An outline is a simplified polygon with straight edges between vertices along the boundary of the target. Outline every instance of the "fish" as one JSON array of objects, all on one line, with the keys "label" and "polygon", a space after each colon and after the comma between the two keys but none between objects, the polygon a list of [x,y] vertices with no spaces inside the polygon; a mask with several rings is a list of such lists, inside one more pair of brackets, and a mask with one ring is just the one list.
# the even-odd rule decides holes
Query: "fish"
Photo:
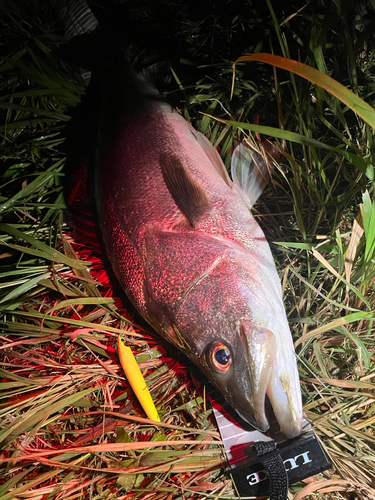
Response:
[{"label": "fish", "polygon": [[100,82],[101,100],[95,159],[95,194],[98,218],[105,249],[118,281],[135,308],[157,333],[185,354],[213,384],[243,419],[262,432],[270,428],[264,405],[268,397],[283,435],[292,438],[301,434],[302,411],[301,390],[293,342],[284,306],[280,281],[269,245],[262,230],[250,211],[267,181],[265,160],[241,143],[233,153],[231,179],[216,148],[180,114],[142,73],[137,73],[129,62],[126,47],[119,44],[105,57],[98,57],[98,63],[93,72]]}]

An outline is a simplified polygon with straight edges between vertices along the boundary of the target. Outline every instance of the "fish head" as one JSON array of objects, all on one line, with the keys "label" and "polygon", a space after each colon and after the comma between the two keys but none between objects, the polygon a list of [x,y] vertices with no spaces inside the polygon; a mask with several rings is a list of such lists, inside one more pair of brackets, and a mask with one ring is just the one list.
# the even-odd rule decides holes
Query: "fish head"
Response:
[{"label": "fish head", "polygon": [[265,400],[266,392],[271,373],[272,366],[277,350],[276,342],[273,333],[266,329],[262,329],[249,321],[243,321],[236,329],[237,336],[231,340],[214,340],[207,345],[203,353],[204,361],[210,372],[210,378],[215,378],[215,383],[227,400],[237,411],[245,421],[264,432],[268,429],[269,425],[265,412]]},{"label": "fish head", "polygon": [[262,432],[268,431],[269,425],[265,410],[266,396],[269,398],[282,432],[289,438],[299,435],[301,431],[302,419],[302,410],[300,386],[293,345],[282,301],[275,307],[272,287],[264,289],[265,284],[253,279],[253,269],[249,270],[241,263],[230,260],[219,263],[192,288],[181,303],[176,317],[177,321],[176,328],[185,340],[186,346],[182,349],[206,375],[243,419]]}]

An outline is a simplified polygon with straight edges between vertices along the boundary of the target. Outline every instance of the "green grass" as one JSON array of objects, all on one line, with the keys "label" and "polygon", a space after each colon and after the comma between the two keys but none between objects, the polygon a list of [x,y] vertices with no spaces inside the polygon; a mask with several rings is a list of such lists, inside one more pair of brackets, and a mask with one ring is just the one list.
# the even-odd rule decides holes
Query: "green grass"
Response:
[{"label": "green grass", "polygon": [[[79,73],[56,55],[63,38],[47,2],[4,3],[0,4],[0,134],[1,138],[0,241],[0,314],[1,336],[0,427],[1,455],[0,498],[79,499],[126,498],[128,493],[154,500],[193,498],[235,498],[232,484],[223,474],[223,449],[198,372],[154,336],[132,310],[128,311],[120,291],[108,285],[106,270],[97,255],[74,237],[65,217],[66,127],[84,92]],[[374,444],[374,324],[375,239],[373,97],[375,87],[372,30],[375,14],[371,8],[320,0],[309,5],[296,1],[282,10],[270,1],[255,7],[242,2],[202,4],[200,12],[190,12],[183,3],[161,2],[172,14],[164,17],[155,6],[130,2],[130,10],[140,26],[133,53],[137,69],[163,59],[166,51],[173,71],[167,91],[172,102],[218,147],[227,166],[234,148],[245,135],[257,147],[259,134],[273,137],[284,157],[253,211],[271,244],[282,281],[286,307],[296,347],[306,414],[332,460],[334,469],[289,489],[296,498],[370,498],[375,487]],[[118,333],[128,338],[164,423],[155,428],[144,416],[127,384],[114,351]],[[297,60],[325,73],[316,74],[315,82],[292,73],[284,60],[284,70],[254,60],[234,62],[244,53],[272,53]],[[327,75],[351,90],[333,91]]]}]

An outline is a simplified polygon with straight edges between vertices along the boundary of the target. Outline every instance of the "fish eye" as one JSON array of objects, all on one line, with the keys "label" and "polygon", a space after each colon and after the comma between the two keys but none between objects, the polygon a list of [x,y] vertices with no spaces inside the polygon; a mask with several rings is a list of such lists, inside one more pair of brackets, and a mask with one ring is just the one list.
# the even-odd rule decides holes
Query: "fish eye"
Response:
[{"label": "fish eye", "polygon": [[228,369],[231,364],[231,356],[229,348],[221,342],[214,342],[211,346],[209,352],[209,357],[210,363],[215,370],[221,373],[225,373]]}]

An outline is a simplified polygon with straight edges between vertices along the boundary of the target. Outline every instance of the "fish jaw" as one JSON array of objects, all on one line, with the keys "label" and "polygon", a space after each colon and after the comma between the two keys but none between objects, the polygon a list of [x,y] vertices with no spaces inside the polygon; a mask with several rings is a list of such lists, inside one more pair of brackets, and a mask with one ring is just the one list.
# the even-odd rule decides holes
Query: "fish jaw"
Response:
[{"label": "fish jaw", "polygon": [[[297,436],[301,433],[302,425],[302,404],[299,377],[294,359],[294,353],[292,350],[288,355],[280,356],[274,362],[267,389],[267,394],[269,398],[282,433],[288,438],[293,438]],[[291,362],[286,362],[289,358]]]},{"label": "fish jaw", "polygon": [[260,327],[245,320],[240,326],[240,334],[246,352],[253,393],[252,404],[252,415],[245,415],[238,411],[241,416],[247,421],[263,432],[270,428],[265,412],[265,400],[267,395],[271,403],[276,418],[283,434],[290,439],[300,435],[302,426],[302,405],[299,378],[294,357],[294,352],[278,344],[276,337],[270,330]]},{"label": "fish jaw", "polygon": [[273,324],[272,331],[268,329],[247,321],[243,322],[240,327],[240,333],[244,346],[247,351],[247,356],[250,376],[253,389],[253,410],[258,429],[263,430],[267,421],[265,414],[265,398],[267,394],[282,433],[289,438],[297,437],[301,432],[302,424],[302,402],[299,377],[289,326],[285,316],[277,324]]},{"label": "fish jaw", "polygon": [[[269,428],[269,423],[265,414],[265,402],[266,392],[270,377],[273,363],[277,353],[276,339],[271,331],[257,326],[248,321],[243,321],[240,326],[240,335],[246,355],[253,393],[252,409],[254,417],[253,421],[253,425],[264,432]],[[242,416],[249,421],[249,417]]]}]

